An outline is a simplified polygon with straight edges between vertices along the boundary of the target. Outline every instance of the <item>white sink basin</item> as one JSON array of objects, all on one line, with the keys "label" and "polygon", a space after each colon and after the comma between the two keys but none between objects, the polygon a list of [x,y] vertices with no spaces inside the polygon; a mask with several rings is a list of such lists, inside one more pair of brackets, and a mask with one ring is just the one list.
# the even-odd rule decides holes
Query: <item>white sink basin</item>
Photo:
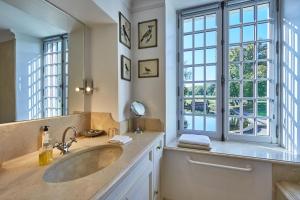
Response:
[{"label": "white sink basin", "polygon": [[46,182],[54,183],[63,182],[69,181],[84,177],[103,169],[111,164],[119,158],[122,154],[123,150],[121,146],[113,145],[102,145],[83,150],[73,154],[67,155],[59,161],[55,163],[50,167],[46,170],[43,177]]}]

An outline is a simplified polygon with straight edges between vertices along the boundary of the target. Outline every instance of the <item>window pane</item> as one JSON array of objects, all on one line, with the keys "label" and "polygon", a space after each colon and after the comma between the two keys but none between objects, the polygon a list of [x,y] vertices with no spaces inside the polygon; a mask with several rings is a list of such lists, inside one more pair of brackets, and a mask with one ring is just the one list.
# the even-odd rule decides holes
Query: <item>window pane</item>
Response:
[{"label": "window pane", "polygon": [[206,96],[213,97],[217,96],[216,95],[216,83],[206,83]]},{"label": "window pane", "polygon": [[246,44],[248,45],[244,45],[243,48],[243,60],[245,61],[254,60],[254,56],[255,52],[254,48],[254,44]]},{"label": "window pane", "polygon": [[206,32],[206,46],[212,46],[216,45],[217,37],[216,31],[211,31],[213,32]]},{"label": "window pane", "polygon": [[250,135],[254,134],[254,119],[249,118],[245,118],[244,120],[243,118],[243,134],[247,134]]},{"label": "window pane", "polygon": [[214,48],[210,49],[206,49],[206,63],[214,63],[218,62],[216,60],[216,49]]},{"label": "window pane", "polygon": [[202,33],[198,33],[200,34],[195,34],[194,36],[195,38],[195,42],[194,40],[195,44],[195,48],[203,47],[204,45],[204,34]]},{"label": "window pane", "polygon": [[253,79],[254,77],[254,63],[244,63],[243,70],[243,78],[246,79]]},{"label": "window pane", "polygon": [[258,59],[269,59],[270,57],[269,53],[270,49],[270,43],[268,42],[261,42],[259,43],[258,44]]},{"label": "window pane", "polygon": [[190,84],[184,84],[184,97],[192,97],[193,95],[193,87],[192,86],[194,85]]},{"label": "window pane", "polygon": [[183,41],[184,45],[184,49],[192,48],[193,46],[192,41],[193,43],[193,39],[192,35],[188,35],[184,36],[184,43]]},{"label": "window pane", "polygon": [[208,114],[214,114],[215,116],[216,112],[216,100],[207,100],[206,109],[207,109],[206,112]]},{"label": "window pane", "polygon": [[233,80],[235,79],[239,79],[240,78],[239,73],[239,64],[230,64],[229,67],[229,78]]},{"label": "window pane", "polygon": [[269,4],[261,4],[263,5],[258,5],[257,8],[257,19],[258,21],[262,20],[266,20],[269,19]]},{"label": "window pane", "polygon": [[244,100],[243,103],[243,115],[246,116],[252,116],[254,111],[254,105],[253,100]]},{"label": "window pane", "polygon": [[266,117],[267,115],[267,101],[265,100],[258,100],[257,105],[257,115],[261,117]]},{"label": "window pane", "polygon": [[229,117],[229,131],[232,133],[239,133],[240,126],[240,122],[239,118],[235,117]]},{"label": "window pane", "polygon": [[190,131],[193,127],[193,117],[191,116],[185,115],[184,118],[184,129],[190,129]]},{"label": "window pane", "polygon": [[237,10],[233,10],[229,11],[229,25],[233,25],[240,24],[240,9],[235,9]]},{"label": "window pane", "polygon": [[239,43],[240,41],[240,28],[233,28],[229,29],[229,42],[230,44],[235,43]]},{"label": "window pane", "polygon": [[238,82],[230,82],[229,85],[229,94],[230,92],[229,96],[232,97],[239,97],[240,93],[240,83]]},{"label": "window pane", "polygon": [[253,6],[249,7],[243,8],[243,23],[253,22],[254,20],[254,7]]},{"label": "window pane", "polygon": [[183,29],[184,33],[188,32],[192,32],[193,28],[193,19],[191,18],[189,19],[185,19],[183,22]]},{"label": "window pane", "polygon": [[195,67],[195,81],[204,81],[204,67]]},{"label": "window pane", "polygon": [[187,65],[192,65],[193,63],[193,52],[191,51],[187,51],[185,52],[184,53],[184,63],[182,64]]},{"label": "window pane", "polygon": [[267,81],[258,81],[257,85],[257,89],[258,97],[266,97],[267,95]]},{"label": "window pane", "polygon": [[262,24],[258,24],[257,27],[257,36],[258,40],[270,39],[269,38],[270,33],[269,30],[269,25],[268,23],[264,23]]},{"label": "window pane", "polygon": [[195,94],[195,97],[203,97],[204,95],[204,83],[197,83],[193,86],[195,87],[194,89],[195,91],[194,90]]},{"label": "window pane", "polygon": [[243,42],[255,41],[254,40],[254,26],[250,25],[252,26],[244,26],[243,29]]},{"label": "window pane", "polygon": [[246,97],[253,97],[253,81],[245,81],[243,85],[243,96]]},{"label": "window pane", "polygon": [[204,51],[202,50],[196,50],[195,53],[195,64],[204,64]]},{"label": "window pane", "polygon": [[190,99],[185,99],[184,102],[184,113],[192,113],[192,100]]},{"label": "window pane", "polygon": [[183,74],[184,80],[185,81],[192,81],[193,79],[193,68],[191,67],[187,67],[189,68],[184,68]]},{"label": "window pane", "polygon": [[216,28],[216,14],[210,14],[212,15],[207,15],[206,18],[206,29]]},{"label": "window pane", "polygon": [[195,114],[204,114],[204,99],[196,99],[195,102]]},{"label": "window pane", "polygon": [[232,99],[234,100],[230,100],[229,103],[229,114],[231,115],[235,115],[239,116],[240,114],[240,100],[238,99]]},{"label": "window pane", "polygon": [[256,125],[257,127],[257,135],[262,136],[267,136],[269,135],[267,129],[268,125],[268,121],[265,119],[257,119]]},{"label": "window pane", "polygon": [[267,78],[267,62],[259,62],[258,64],[257,73],[257,77],[260,78]]},{"label": "window pane", "polygon": [[206,117],[206,131],[216,131],[216,117]]},{"label": "window pane", "polygon": [[195,130],[201,130],[199,131],[204,130],[204,117],[202,116],[195,116]]},{"label": "window pane", "polygon": [[206,69],[206,80],[216,80],[216,66],[207,66]]},{"label": "window pane", "polygon": [[204,28],[204,17],[202,16],[200,17],[196,17],[195,20],[195,31],[203,30]]},{"label": "window pane", "polygon": [[229,49],[229,61],[232,62],[240,61],[240,46],[231,46]]}]

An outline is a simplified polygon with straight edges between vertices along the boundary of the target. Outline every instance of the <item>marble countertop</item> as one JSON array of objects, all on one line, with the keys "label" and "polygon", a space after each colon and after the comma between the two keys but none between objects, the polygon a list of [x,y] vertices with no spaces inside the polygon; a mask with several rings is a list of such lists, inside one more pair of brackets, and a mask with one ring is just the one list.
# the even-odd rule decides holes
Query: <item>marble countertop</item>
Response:
[{"label": "marble countertop", "polygon": [[249,159],[259,160],[276,163],[290,164],[295,165],[300,165],[300,155],[293,154],[289,152],[283,148],[277,146],[269,145],[256,144],[252,143],[239,142],[225,141],[227,142],[216,141],[212,141],[211,147],[213,148],[209,151],[192,149],[177,147],[177,140],[174,140],[165,147],[165,149],[172,150],[186,151],[189,152],[207,154],[220,155],[230,157],[246,158]]},{"label": "marble countertop", "polygon": [[296,182],[281,181],[276,183],[276,187],[280,190],[281,194],[289,200],[299,200],[300,198],[300,183]]},{"label": "marble countertop", "polygon": [[[54,163],[44,167],[40,167],[38,164],[38,152],[31,153],[3,163],[0,169],[0,199],[12,200],[27,199],[33,200],[60,199],[68,200],[69,199],[89,199],[102,196],[120,180],[130,169],[151,147],[158,137],[163,135],[163,133],[155,132],[145,132],[141,135],[137,135],[130,133],[126,134],[133,138],[133,141],[126,145],[122,145],[123,149],[123,153],[119,159],[107,167],[97,172],[75,180],[58,183],[48,183],[43,180],[43,175],[46,169]],[[101,136],[103,137],[89,138],[79,138],[77,143],[74,144],[70,149],[70,154],[77,152],[85,148],[91,147],[107,143],[107,136]],[[55,163],[63,157],[59,154],[58,150],[54,150]]]}]

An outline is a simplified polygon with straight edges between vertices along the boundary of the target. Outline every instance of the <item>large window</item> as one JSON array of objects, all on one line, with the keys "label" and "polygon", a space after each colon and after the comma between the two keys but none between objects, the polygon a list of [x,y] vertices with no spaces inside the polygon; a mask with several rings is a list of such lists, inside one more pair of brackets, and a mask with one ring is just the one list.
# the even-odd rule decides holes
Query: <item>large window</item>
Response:
[{"label": "large window", "polygon": [[204,134],[220,139],[223,133],[228,138],[271,142],[276,124],[276,100],[275,95],[276,81],[276,54],[274,50],[276,45],[274,26],[276,21],[274,14],[272,1],[242,1],[230,1],[225,4],[218,4],[196,9],[182,11],[179,15],[179,47],[180,51],[179,74],[179,132],[188,132]]},{"label": "large window", "polygon": [[47,38],[44,42],[44,86],[43,84],[44,92],[43,96],[44,100],[44,116],[47,117],[59,116],[63,115],[67,113],[67,98],[68,76],[68,39],[66,35],[57,37]]}]

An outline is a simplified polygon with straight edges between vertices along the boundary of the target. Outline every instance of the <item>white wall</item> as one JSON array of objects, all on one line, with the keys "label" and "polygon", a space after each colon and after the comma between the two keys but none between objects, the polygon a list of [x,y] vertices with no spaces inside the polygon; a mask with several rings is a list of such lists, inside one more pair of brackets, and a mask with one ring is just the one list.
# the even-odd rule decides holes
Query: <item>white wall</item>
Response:
[{"label": "white wall", "polygon": [[90,57],[91,71],[91,78],[93,79],[96,90],[91,97],[91,111],[96,112],[108,112],[112,113],[113,118],[117,120],[118,118],[118,68],[117,70],[118,62],[117,50],[118,46],[116,38],[118,29],[116,24],[106,24],[108,25],[103,25],[92,28],[90,34],[90,43],[91,53]]},{"label": "white wall", "polygon": [[40,118],[42,117],[42,43],[41,39],[20,33],[16,33],[16,80],[16,120],[24,120]]},{"label": "white wall", "polygon": [[166,26],[165,27],[165,39],[166,51],[165,55],[167,55],[165,64],[166,68],[165,81],[165,89],[166,93],[165,104],[166,114],[165,119],[166,133],[166,143],[168,143],[176,137],[177,133],[177,92],[176,88],[177,84],[177,56],[176,52],[177,48],[177,21],[176,10],[173,4],[175,2],[172,0],[166,0],[165,11]]},{"label": "white wall", "polygon": [[300,82],[300,54],[299,50],[300,40],[300,15],[299,11],[300,5],[300,0],[290,0],[288,1],[283,1],[282,10],[282,41],[282,76],[283,80],[282,103],[282,107],[283,111],[282,120],[283,131],[282,144],[284,146],[290,151],[294,153],[300,153],[300,122],[299,118],[300,114],[300,87],[298,86]]},{"label": "white wall", "polygon": [[[146,117],[157,118],[164,122],[165,122],[165,44],[164,40],[165,36],[164,34],[165,28],[165,21],[164,8],[162,4],[156,4],[159,6],[152,6],[149,8],[143,9],[141,5],[133,14],[132,18],[133,30],[133,65],[134,71],[133,75],[134,79],[133,92],[133,98],[142,102],[147,106]],[[143,49],[138,49],[138,23],[144,21],[153,19],[158,19],[158,47]],[[138,60],[150,59],[154,59],[159,58],[159,77],[151,78],[138,78]]]},{"label": "white wall", "polygon": [[85,61],[84,56],[85,56],[84,47],[85,42],[84,39],[84,30],[82,27],[81,29],[77,29],[72,31],[69,35],[69,63],[68,68],[69,66],[68,93],[68,110],[69,114],[71,114],[77,111],[84,111],[84,104],[85,98],[83,94],[75,91],[76,86],[77,87],[82,87],[83,83]]}]

